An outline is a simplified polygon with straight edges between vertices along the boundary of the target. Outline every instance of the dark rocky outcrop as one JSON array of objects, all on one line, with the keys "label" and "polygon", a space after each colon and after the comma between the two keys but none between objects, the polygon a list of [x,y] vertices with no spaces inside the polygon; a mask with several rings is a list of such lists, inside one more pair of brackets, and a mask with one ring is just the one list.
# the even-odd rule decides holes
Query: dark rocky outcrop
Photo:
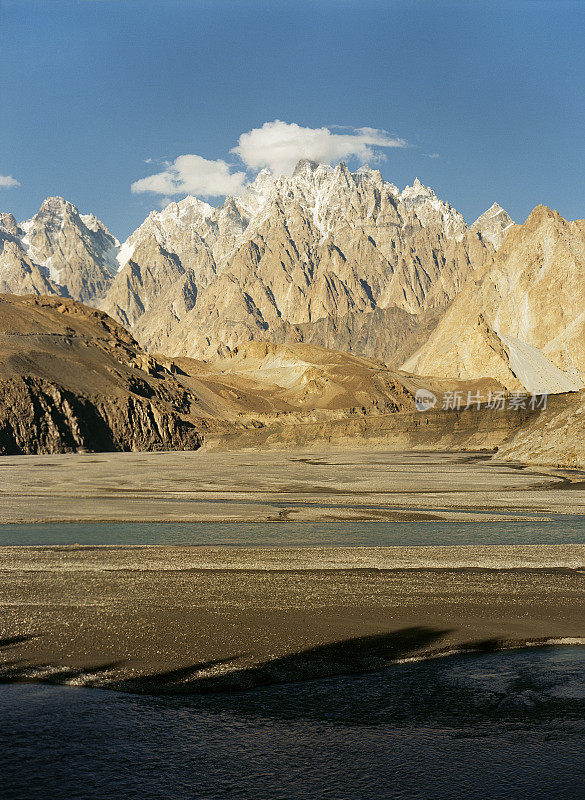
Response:
[{"label": "dark rocky outcrop", "polygon": [[69,300],[50,297],[16,297],[3,294],[0,298],[0,454],[23,454],[101,451],[196,449],[202,444],[203,420],[190,417],[191,403],[197,400],[162,364],[143,352],[128,333],[104,314]]}]

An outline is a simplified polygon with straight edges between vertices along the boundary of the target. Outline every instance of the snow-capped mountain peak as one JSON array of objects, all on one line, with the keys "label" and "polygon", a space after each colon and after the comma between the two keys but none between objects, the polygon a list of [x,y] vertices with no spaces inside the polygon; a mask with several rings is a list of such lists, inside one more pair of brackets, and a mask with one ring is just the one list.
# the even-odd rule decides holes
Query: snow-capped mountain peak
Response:
[{"label": "snow-capped mountain peak", "polygon": [[314,172],[319,167],[319,163],[306,158],[299,160],[293,172],[293,178],[302,175],[307,176]]},{"label": "snow-capped mountain peak", "polygon": [[[121,246],[94,214],[83,214],[62,198],[48,198],[37,215],[21,226],[22,259],[30,258],[52,284],[37,283],[40,292],[67,293],[78,299],[97,304],[135,332],[148,347],[165,348],[167,339],[180,333],[178,327],[190,315],[191,344],[169,343],[173,351],[204,357],[216,346],[232,347],[261,329],[265,335],[283,325],[304,325],[334,317],[396,307],[411,315],[442,305],[452,299],[473,264],[478,265],[493,252],[477,235],[463,242],[467,228],[461,215],[418,180],[402,191],[383,179],[379,170],[366,165],[352,172],[344,162],[334,166],[302,159],[291,175],[276,175],[264,168],[243,190],[216,207],[190,195],[151,212]],[[25,269],[11,262],[13,271]],[[212,325],[216,334],[204,333]]]},{"label": "snow-capped mountain peak", "polygon": [[493,203],[491,207],[484,212],[470,227],[470,230],[480,233],[483,239],[489,241],[497,251],[501,246],[509,229],[513,227],[515,223],[508,213],[497,203]]},{"label": "snow-capped mountain peak", "polygon": [[211,218],[215,209],[207,203],[192,195],[188,195],[179,201],[173,201],[160,210],[152,210],[145,220],[128,238],[121,246],[117,255],[118,271],[131,259],[139,243],[150,238],[155,240],[157,244],[167,251],[175,252],[174,242],[186,237],[190,239],[195,235],[202,239],[208,235],[211,225]]},{"label": "snow-capped mountain peak", "polygon": [[412,186],[406,186],[400,194],[399,199],[404,206],[414,212],[424,226],[435,224],[443,225],[445,235],[449,238],[460,238],[468,228],[462,215],[448,203],[440,199],[431,187],[424,186],[417,176]]},{"label": "snow-capped mountain peak", "polygon": [[38,213],[39,214],[54,214],[52,215],[63,217],[67,215],[72,216],[79,217],[79,211],[72,203],[59,196],[52,196],[45,199],[42,204]]},{"label": "snow-capped mountain peak", "polygon": [[[104,295],[117,269],[116,257],[120,243],[94,214],[82,215],[73,204],[61,197],[55,196],[46,199],[33,217],[19,224],[14,240],[19,253],[19,258],[24,259],[50,283],[42,287],[46,292],[49,285],[54,293],[68,295],[86,302]],[[17,286],[21,278],[15,274],[14,280]]]}]

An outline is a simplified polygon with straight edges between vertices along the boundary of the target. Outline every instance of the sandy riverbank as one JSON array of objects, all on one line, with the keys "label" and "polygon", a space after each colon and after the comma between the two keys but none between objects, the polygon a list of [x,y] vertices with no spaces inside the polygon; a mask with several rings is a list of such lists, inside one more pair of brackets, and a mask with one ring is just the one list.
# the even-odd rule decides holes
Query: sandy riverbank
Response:
[{"label": "sandy riverbank", "polygon": [[2,673],[5,679],[38,678],[143,691],[190,691],[237,688],[329,675],[379,669],[389,661],[437,653],[454,648],[485,649],[548,639],[581,640],[585,635],[582,599],[585,586],[585,545],[474,547],[251,549],[166,547],[79,547],[1,548],[0,595]]},{"label": "sandy riverbank", "polygon": [[345,519],[387,520],[418,517],[444,519],[503,518],[543,512],[585,514],[585,474],[541,469],[494,461],[489,454],[362,451],[313,452],[308,451],[220,452],[201,450],[193,452],[79,454],[6,457],[0,458],[0,521],[6,523],[56,521],[219,521],[311,521]]}]

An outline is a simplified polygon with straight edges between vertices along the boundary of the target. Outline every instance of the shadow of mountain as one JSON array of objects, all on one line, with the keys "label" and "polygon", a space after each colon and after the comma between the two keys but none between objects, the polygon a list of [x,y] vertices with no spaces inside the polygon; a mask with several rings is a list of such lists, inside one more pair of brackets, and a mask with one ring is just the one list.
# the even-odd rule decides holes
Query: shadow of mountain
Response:
[{"label": "shadow of mountain", "polygon": [[31,640],[38,637],[38,634],[27,634],[25,635],[18,635],[10,637],[0,638],[0,649],[5,649]]},{"label": "shadow of mountain", "polygon": [[[81,667],[67,667],[32,663],[26,659],[14,660],[3,659],[0,663],[0,682],[33,682],[70,683],[79,680],[84,680],[89,676],[107,673],[122,666],[124,662],[120,660],[100,663],[94,665]],[[36,633],[0,638],[0,650],[6,650],[17,649],[19,645],[42,637],[42,634]]]},{"label": "shadow of mountain", "polygon": [[[33,663],[29,660],[6,660],[0,667],[0,682],[33,682],[92,686],[142,695],[146,703],[174,701],[211,712],[225,711],[254,717],[303,718],[357,725],[421,722],[428,725],[432,719],[459,726],[473,719],[505,720],[530,719],[536,721],[558,715],[566,717],[583,715],[585,702],[550,695],[539,673],[521,665],[510,673],[509,686],[495,687],[462,682],[450,669],[462,658],[471,658],[509,649],[523,649],[527,642],[498,639],[468,641],[452,650],[439,642],[450,630],[419,626],[405,628],[387,633],[353,638],[317,646],[250,665],[251,653],[238,653],[225,658],[202,661],[168,670],[126,678],[117,676],[127,674],[127,661],[113,661],[76,667]],[[17,654],[19,645],[42,636],[38,634],[0,638],[1,655]],[[441,657],[418,659],[420,655]]]},{"label": "shadow of mountain", "polygon": [[[0,662],[0,682],[36,682],[64,684],[78,681],[87,686],[98,686],[106,688],[123,688],[128,684],[128,691],[132,691],[131,685],[136,681],[140,686],[137,691],[158,691],[157,675],[143,677],[136,679],[117,681],[112,678],[108,680],[107,673],[123,668],[127,661],[120,659],[77,667],[61,666],[49,662],[37,663],[29,659],[9,660],[3,658]],[[201,672],[229,665],[247,655],[243,652],[223,659],[205,661],[163,672],[165,686],[191,684]],[[42,634],[26,634],[0,638],[0,650],[10,650],[33,639],[42,638]]]},{"label": "shadow of mountain", "polygon": [[109,672],[122,666],[123,662],[117,661],[106,662],[86,667],[72,668],[38,664],[32,664],[25,662],[12,661],[3,663],[0,667],[0,682],[37,682],[63,684],[78,682],[84,685],[91,685],[93,676]]},{"label": "shadow of mountain", "polygon": [[388,633],[359,637],[318,646],[269,660],[257,665],[221,672],[217,669],[233,664],[241,655],[219,661],[117,681],[113,681],[109,688],[131,692],[165,694],[184,694],[206,692],[234,692],[268,685],[313,680],[318,678],[374,672],[385,668],[389,661],[413,656],[445,635],[450,631],[420,626],[406,628]]},{"label": "shadow of mountain", "polygon": [[[23,661],[6,663],[0,667],[1,682],[72,683],[115,690],[141,696],[133,700],[148,707],[181,708],[212,715],[227,713],[250,719],[307,720],[347,726],[395,725],[454,726],[460,733],[477,721],[518,726],[518,722],[549,726],[553,718],[583,720],[585,699],[554,694],[556,679],[528,661],[506,662],[498,682],[476,680],[485,671],[482,660],[487,654],[512,647],[522,649],[521,642],[491,639],[468,642],[457,653],[433,644],[449,631],[424,627],[410,627],[384,634],[359,637],[310,648],[250,666],[241,660],[251,656],[245,652],[228,658],[211,660],[128,679],[115,679],[124,662],[110,662],[82,668],[39,666]],[[9,651],[35,636],[17,636],[0,639],[0,647]],[[445,655],[450,657],[417,660],[419,654]],[[470,660],[471,672],[467,674],[463,659]],[[488,677],[497,662],[488,662]],[[409,663],[390,663],[411,658]]]}]

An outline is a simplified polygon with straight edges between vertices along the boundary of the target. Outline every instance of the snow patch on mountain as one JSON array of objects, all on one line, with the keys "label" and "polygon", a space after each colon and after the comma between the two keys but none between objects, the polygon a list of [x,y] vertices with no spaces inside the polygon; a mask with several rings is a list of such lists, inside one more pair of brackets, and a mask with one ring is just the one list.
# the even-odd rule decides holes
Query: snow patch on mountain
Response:
[{"label": "snow patch on mountain", "polygon": [[115,271],[120,271],[128,262],[131,259],[136,247],[133,241],[131,241],[131,237],[123,243],[120,248],[116,256],[117,266],[117,270]]},{"label": "snow patch on mountain", "polygon": [[35,247],[31,244],[29,234],[34,223],[34,218],[26,220],[19,225],[20,229],[24,231],[24,235],[20,237],[20,245],[28,257],[36,266],[40,267],[43,274],[50,278],[50,280],[58,284],[59,282],[59,274],[60,270],[55,269],[52,265],[52,256],[44,259],[38,255]]}]

